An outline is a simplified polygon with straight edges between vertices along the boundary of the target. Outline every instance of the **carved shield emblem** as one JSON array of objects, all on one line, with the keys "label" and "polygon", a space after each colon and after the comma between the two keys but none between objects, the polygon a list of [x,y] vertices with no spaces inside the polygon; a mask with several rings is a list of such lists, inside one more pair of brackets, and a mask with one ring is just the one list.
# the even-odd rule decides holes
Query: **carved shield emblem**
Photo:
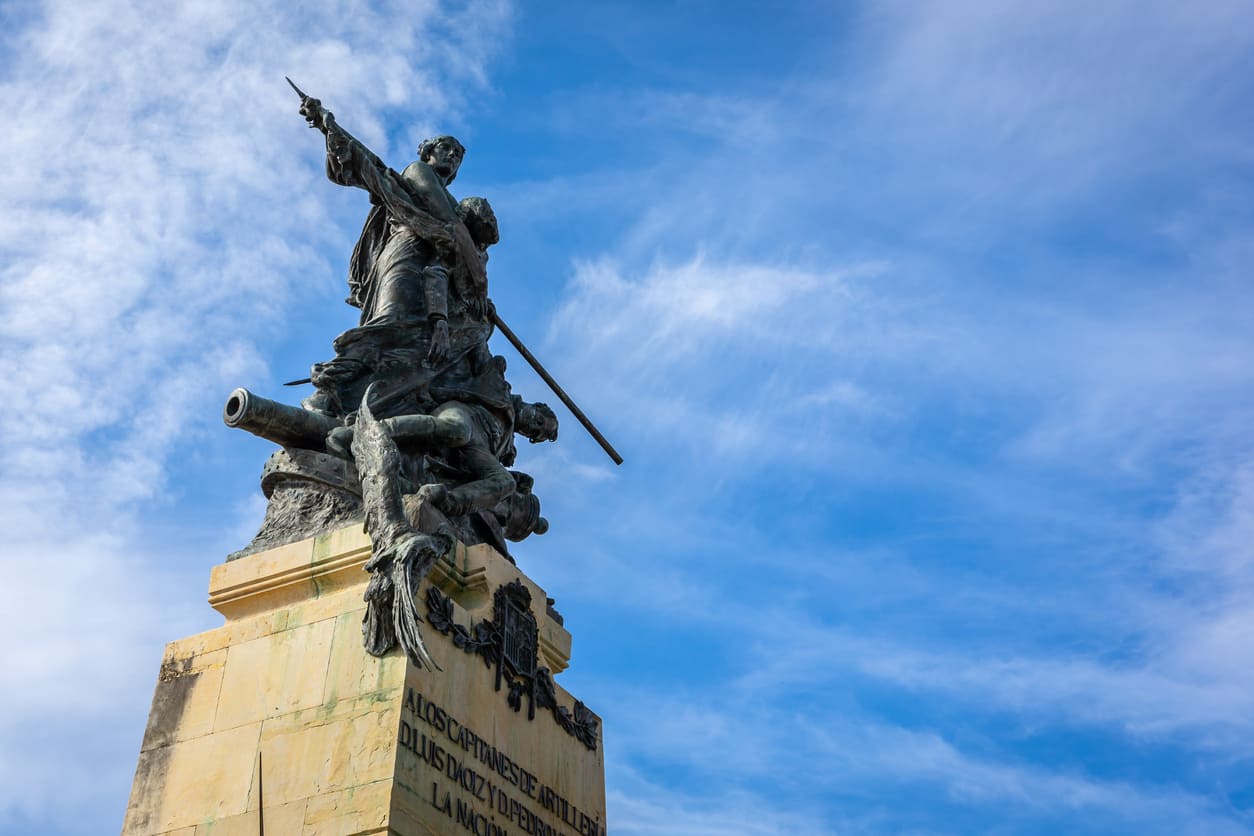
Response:
[{"label": "carved shield emblem", "polygon": [[494,620],[498,626],[502,640],[502,661],[509,666],[513,673],[532,678],[536,672],[538,644],[538,629],[536,619],[530,608],[530,591],[518,580],[497,589],[494,604]]}]

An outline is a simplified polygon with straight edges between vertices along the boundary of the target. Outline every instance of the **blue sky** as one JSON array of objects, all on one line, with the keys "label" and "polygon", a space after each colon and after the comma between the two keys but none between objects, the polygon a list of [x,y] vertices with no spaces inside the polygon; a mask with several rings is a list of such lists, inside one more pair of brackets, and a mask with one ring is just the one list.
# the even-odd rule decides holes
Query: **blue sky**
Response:
[{"label": "blue sky", "polygon": [[[1254,10],[1239,1],[976,2],[579,4],[173,2],[0,2],[0,211],[0,392],[14,416],[0,446],[0,522],[6,534],[0,620],[6,683],[0,698],[0,833],[96,834],[119,827],[163,642],[219,624],[204,598],[209,568],[252,536],[264,507],[256,482],[269,445],[220,425],[221,402],[235,385],[279,397],[356,317],[342,301],[347,260],[368,204],[323,178],[319,137],[303,127],[284,73],[321,98],[342,123],[399,167],[426,134],[455,132],[469,148],[454,193],[489,197],[503,227],[489,270],[495,304],[627,457],[616,469],[568,416],[559,443],[522,450],[553,530],[518,546],[519,563],[556,598],[576,641],[565,685],[605,716],[609,822],[616,834],[961,833],[1243,833],[1254,829],[1254,338],[1249,264],[1254,253]],[[543,386],[502,341],[516,391],[544,400]]]}]

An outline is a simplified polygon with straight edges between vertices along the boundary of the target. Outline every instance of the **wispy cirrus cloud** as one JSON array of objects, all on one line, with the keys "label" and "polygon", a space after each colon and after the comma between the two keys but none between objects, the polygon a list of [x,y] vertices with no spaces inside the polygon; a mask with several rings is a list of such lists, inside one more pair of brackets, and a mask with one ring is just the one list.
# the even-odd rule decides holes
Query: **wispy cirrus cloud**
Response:
[{"label": "wispy cirrus cloud", "polygon": [[[621,651],[682,669],[685,646],[726,666],[708,685],[667,700],[652,692],[598,706],[610,717],[644,704],[677,712],[658,734],[625,740],[619,772],[667,766],[710,781],[683,783],[673,803],[697,811],[673,832],[698,832],[723,799],[702,786],[765,787],[743,810],[769,808],[770,769],[833,759],[842,778],[798,800],[820,799],[831,832],[973,832],[1003,821],[1007,832],[1242,832],[1248,723],[1248,468],[1254,347],[1241,314],[1251,302],[1245,267],[1254,202],[1237,182],[1254,159],[1239,104],[1249,92],[1248,10],[1225,2],[1199,13],[1116,2],[1098,7],[906,3],[860,8],[830,62],[808,55],[807,71],[777,80],[772,93],[712,84],[707,98],[602,90],[556,107],[575,132],[581,123],[568,107],[612,121],[633,114],[641,165],[611,183],[608,212],[641,207],[605,253],[577,261],[548,345],[564,382],[629,419],[612,428],[649,477],[609,525],[588,526],[560,542],[595,572],[553,590],[612,610],[639,627],[647,649]],[[832,752],[775,742],[807,739],[813,716],[834,726]],[[555,188],[590,212],[589,179],[565,176]],[[555,510],[567,519],[612,500],[609,490]],[[639,814],[654,790],[640,785],[614,804]],[[921,786],[919,818],[888,804]],[[846,711],[877,734],[841,731]],[[681,708],[717,705],[696,719]]]},{"label": "wispy cirrus cloud", "polygon": [[[614,715],[650,732],[625,741],[610,755],[608,767],[614,782],[615,828],[630,833],[703,834],[733,830],[769,834],[798,831],[873,833],[886,832],[956,833],[978,831],[1043,832],[1062,826],[1072,832],[1099,833],[1135,828],[1139,832],[1244,833],[1242,820],[1208,797],[1168,786],[1113,780],[1073,770],[1043,768],[1019,757],[989,754],[989,741],[969,728],[957,733],[967,738],[961,746],[932,730],[903,728],[836,696],[781,712],[777,703],[761,701],[761,692],[723,687],[659,699],[645,691],[607,700]],[[663,788],[633,765],[643,763],[676,776],[672,788]],[[821,704],[837,710],[816,711]],[[797,687],[786,680],[779,687]]]},{"label": "wispy cirrus cloud", "polygon": [[[98,832],[101,821],[121,818],[133,762],[162,642],[206,626],[211,614],[197,600],[206,568],[239,543],[209,532],[238,528],[218,520],[198,530],[195,510],[179,507],[170,522],[155,512],[213,477],[170,483],[171,466],[222,467],[195,439],[215,423],[223,393],[242,382],[263,380],[296,301],[313,293],[329,310],[340,289],[319,241],[347,250],[360,218],[341,217],[311,195],[323,188],[319,137],[305,130],[283,76],[292,75],[381,153],[410,153],[418,134],[437,120],[455,120],[468,92],[486,86],[486,65],[508,35],[510,8],[504,3],[346,3],[320,6],[244,3],[79,4],[47,0],[7,11],[0,96],[6,103],[0,197],[0,362],[6,370],[0,392],[19,427],[0,447],[0,489],[8,581],[0,595],[7,672],[22,687],[7,690],[0,729],[0,825],[67,833]],[[383,119],[404,110],[411,120],[396,133]],[[96,729],[84,745],[81,728]]]}]

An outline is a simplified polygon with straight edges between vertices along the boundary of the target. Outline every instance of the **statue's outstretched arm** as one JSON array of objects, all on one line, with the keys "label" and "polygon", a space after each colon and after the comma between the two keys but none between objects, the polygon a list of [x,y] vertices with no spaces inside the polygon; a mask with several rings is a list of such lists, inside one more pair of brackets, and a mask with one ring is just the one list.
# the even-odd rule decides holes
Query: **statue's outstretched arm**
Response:
[{"label": "statue's outstretched arm", "polygon": [[328,178],[337,184],[361,188],[369,192],[373,201],[386,207],[394,219],[409,226],[426,239],[456,249],[460,243],[455,229],[425,210],[405,186],[399,173],[389,167],[360,141],[340,126],[331,112],[323,107],[320,101],[303,93],[288,79],[301,98],[300,112],[313,128],[320,130],[325,135],[327,149],[326,170]]}]

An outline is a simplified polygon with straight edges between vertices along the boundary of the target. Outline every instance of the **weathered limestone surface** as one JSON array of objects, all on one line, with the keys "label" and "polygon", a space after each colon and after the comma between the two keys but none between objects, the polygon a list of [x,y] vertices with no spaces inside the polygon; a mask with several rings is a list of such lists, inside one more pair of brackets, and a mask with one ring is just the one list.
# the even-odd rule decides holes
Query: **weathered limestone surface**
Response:
[{"label": "weathered limestone surface", "polygon": [[[425,640],[440,672],[413,669],[399,650],[377,659],[361,649],[361,625],[369,539],[355,526],[218,565],[212,572],[209,602],[227,618],[223,627],[168,644],[164,655],[122,834],[178,834],[182,836],[381,834],[604,834],[604,758],[599,737],[594,751],[563,730],[548,711],[513,710],[495,686],[494,669],[424,623]],[[489,546],[458,547],[431,572],[419,595],[432,583],[455,602],[455,621],[468,628],[492,615],[494,589],[517,579],[528,587],[539,630],[539,663],[557,674],[569,664],[570,635],[549,613],[544,592]],[[570,706],[575,700],[557,685],[558,704]]]}]

